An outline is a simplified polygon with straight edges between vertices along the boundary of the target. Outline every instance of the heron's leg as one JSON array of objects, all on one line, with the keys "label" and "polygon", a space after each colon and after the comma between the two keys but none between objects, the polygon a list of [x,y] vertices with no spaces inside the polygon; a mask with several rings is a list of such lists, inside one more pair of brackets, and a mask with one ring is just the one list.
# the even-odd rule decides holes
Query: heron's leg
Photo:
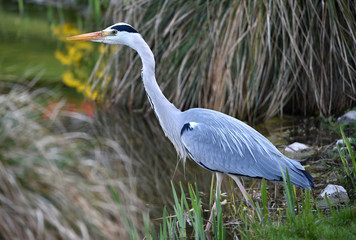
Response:
[{"label": "heron's leg", "polygon": [[[219,197],[220,197],[221,189],[221,185],[223,177],[223,174],[219,172],[216,172],[216,177],[217,181],[216,186],[216,191],[215,195],[216,199]],[[205,230],[206,232],[209,231],[210,228],[212,224],[214,215],[216,215],[216,201],[217,200],[215,200],[211,210],[211,213],[207,224]]]},{"label": "heron's leg", "polygon": [[223,174],[219,172],[216,172],[217,183],[216,186],[216,195],[215,193],[216,199],[219,197],[220,197],[221,191],[221,185],[223,177]]},{"label": "heron's leg", "polygon": [[252,204],[250,203],[250,199],[248,197],[247,191],[246,191],[241,182],[238,176],[229,174],[228,175],[235,181],[243,195],[248,205]]}]

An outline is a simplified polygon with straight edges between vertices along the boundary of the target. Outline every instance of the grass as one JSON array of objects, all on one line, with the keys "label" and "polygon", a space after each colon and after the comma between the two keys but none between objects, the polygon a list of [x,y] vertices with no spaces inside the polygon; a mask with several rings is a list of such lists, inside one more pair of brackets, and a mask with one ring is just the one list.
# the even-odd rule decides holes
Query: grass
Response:
[{"label": "grass", "polygon": [[349,138],[345,136],[345,134],[343,129],[340,125],[340,130],[342,137],[343,143],[342,150],[339,145],[338,147],[338,151],[342,164],[341,178],[340,176],[341,181],[348,191],[350,196],[352,199],[356,199],[356,168],[355,153],[351,145]]},{"label": "grass", "polygon": [[[181,193],[180,202],[173,183],[172,188],[175,201],[174,210],[174,215],[167,217],[166,208],[164,211],[159,233],[155,238],[164,239],[230,239],[234,238],[253,239],[352,239],[356,238],[356,206],[353,200],[350,205],[344,206],[337,206],[331,205],[329,200],[326,199],[329,205],[328,211],[317,208],[316,199],[312,198],[312,192],[309,190],[301,190],[297,193],[296,187],[292,185],[287,170],[287,175],[283,177],[285,202],[285,206],[279,209],[277,213],[270,212],[268,201],[266,182],[263,178],[261,186],[261,195],[259,201],[252,201],[251,196],[252,207],[248,209],[242,201],[239,206],[235,200],[222,206],[220,199],[216,199],[216,214],[213,220],[213,225],[212,230],[205,232],[205,225],[207,222],[203,209],[204,204],[199,196],[199,190],[195,184],[195,189],[189,184],[189,199],[185,194],[181,184],[180,187]],[[353,159],[355,153],[344,133],[341,127],[340,131],[344,141],[351,163],[349,163],[345,156],[346,154],[339,149],[339,157],[342,162],[342,166],[339,170],[340,173],[351,179],[351,186],[348,181],[342,184],[348,186],[348,193],[355,191],[355,185],[353,185],[354,175],[355,164]],[[223,220],[230,213],[236,225],[236,228],[229,228],[230,224]],[[213,192],[214,181],[212,181],[211,188],[211,192]],[[152,238],[152,234],[148,232],[150,240]],[[232,208],[238,211],[227,211]],[[179,226],[178,230],[173,226]],[[302,196],[297,198],[298,193]],[[215,210],[210,208],[210,212]]]},{"label": "grass", "polygon": [[[309,115],[319,114],[324,116],[337,115],[354,105],[356,92],[355,78],[356,74],[355,64],[356,60],[352,50],[355,44],[356,23],[353,18],[354,1],[331,1],[317,2],[310,0],[300,2],[291,0],[287,1],[231,1],[225,2],[218,1],[200,2],[187,2],[171,1],[167,2],[143,1],[110,2],[103,26],[118,22],[125,21],[136,27],[152,48],[157,60],[156,74],[161,87],[170,100],[183,110],[192,107],[204,107],[220,110],[234,116],[251,122],[269,118],[278,114],[289,113]],[[144,102],[148,107],[143,87],[139,79],[141,66],[138,56],[126,47],[113,48],[100,59],[98,64],[105,62],[107,66],[104,77],[90,79],[95,85],[100,86],[100,82],[108,76],[114,76],[108,87],[97,87],[111,100],[115,100],[133,108],[141,108]]]},{"label": "grass", "polygon": [[[175,215],[168,217],[166,215],[166,210],[164,210],[163,219],[160,228],[160,234],[155,238],[160,239],[228,239],[236,238],[253,239],[351,239],[356,237],[356,205],[345,206],[338,209],[330,205],[330,213],[319,209],[315,209],[315,204],[308,189],[303,192],[303,200],[300,206],[292,199],[296,198],[295,193],[295,187],[290,184],[288,172],[284,183],[287,208],[279,212],[278,220],[274,221],[269,220],[268,200],[264,195],[266,191],[266,185],[262,184],[261,190],[262,194],[262,210],[257,203],[253,203],[253,209],[246,211],[246,206],[242,203],[238,213],[234,217],[240,221],[236,228],[229,229],[229,233],[226,234],[228,224],[222,220],[227,207],[223,207],[219,199],[217,199],[217,214],[213,221],[213,229],[208,232],[204,231],[204,226],[202,216],[202,203],[199,197],[199,192],[197,188],[193,189],[192,185],[189,185],[189,197],[191,205],[188,204],[187,198],[181,185],[181,198],[180,202],[175,189],[172,183],[172,189],[175,201]],[[155,239],[150,232],[147,238],[150,239]],[[236,205],[232,202],[227,205]],[[179,225],[179,229],[174,228]]]},{"label": "grass", "polygon": [[[258,205],[254,205],[253,209],[246,211],[246,206],[242,203],[238,213],[235,217],[240,221],[236,228],[229,228],[228,234],[226,234],[228,224],[223,221],[228,205],[233,205],[237,203],[230,203],[226,206],[222,206],[218,198],[217,203],[217,214],[213,221],[213,228],[208,232],[204,231],[205,226],[203,222],[207,221],[203,219],[202,204],[198,190],[196,186],[189,185],[189,199],[185,194],[181,185],[181,197],[179,198],[172,183],[173,196],[175,200],[174,215],[168,217],[165,209],[164,209],[162,221],[159,234],[154,236],[151,232],[146,232],[146,239],[230,239],[234,238],[253,239],[334,239],[338,238],[347,239],[354,239],[356,235],[356,205],[346,206],[336,210],[332,205],[330,213],[319,209],[315,209],[313,199],[311,199],[311,192],[307,190],[304,191],[304,197],[298,212],[299,213],[295,213],[294,204],[292,206],[288,205],[286,211],[283,210],[277,221],[269,221],[267,217],[260,218],[256,216],[262,211],[266,211],[268,216],[268,208],[260,209]],[[286,192],[293,191],[294,187],[286,180]],[[267,199],[262,199],[262,205],[267,207]],[[262,184],[261,192],[266,191],[266,185]],[[291,210],[294,214],[289,214]]]},{"label": "grass", "polygon": [[[266,239],[332,239],[339,236],[345,239],[355,238],[356,208],[353,201],[350,205],[338,208],[332,207],[330,211],[318,209],[311,192],[298,189],[290,185],[287,174],[284,184],[284,201],[274,202],[270,185],[263,179],[260,188],[260,197],[250,193],[253,206],[248,208],[243,201],[237,200],[232,187],[230,196],[217,199],[216,213],[209,232],[204,232],[214,199],[214,181],[211,181],[210,195],[202,194],[197,185],[189,184],[171,185],[172,192],[163,195],[171,195],[172,202],[167,201],[164,208],[160,205],[159,220],[153,206],[148,214],[147,209],[142,200],[157,194],[153,191],[146,193],[148,186],[140,188],[140,183],[157,184],[143,174],[156,175],[146,164],[155,165],[146,158],[135,161],[120,144],[130,145],[136,155],[140,150],[132,141],[143,141],[137,131],[133,140],[123,130],[129,126],[117,126],[122,138],[122,142],[111,139],[111,134],[117,135],[114,131],[103,127],[98,129],[107,133],[97,133],[91,126],[93,120],[83,115],[72,116],[71,121],[77,120],[78,130],[68,129],[65,115],[70,114],[63,111],[55,111],[48,113],[44,103],[55,97],[42,89],[31,91],[26,87],[1,83],[0,106],[0,212],[0,238],[64,238],[68,239],[91,238],[110,239],[114,238],[137,239],[144,237],[148,239],[229,239],[238,237],[240,239]],[[339,172],[341,176],[351,175],[354,168],[351,158],[354,154],[352,145],[349,152],[340,151],[340,167]],[[99,120],[100,126],[111,126],[112,113],[108,112],[110,118]],[[62,100],[57,103],[57,110],[66,103]],[[145,148],[143,156],[154,155]],[[152,136],[147,136],[153,141],[152,146],[158,145]],[[159,167],[158,172],[167,171]],[[348,191],[355,186],[349,184]]]},{"label": "grass", "polygon": [[293,223],[283,223],[269,224],[262,228],[257,226],[257,231],[252,234],[248,234],[247,239],[251,238],[258,239],[353,239],[356,234],[355,228],[356,220],[356,211],[355,207],[347,207],[336,212],[331,216],[326,216],[321,213],[317,213],[301,215],[298,215]]},{"label": "grass", "polygon": [[[57,102],[56,111],[49,112],[44,103],[55,100],[54,95],[47,89],[39,89],[31,91],[25,86],[7,84],[0,82],[1,93],[0,98],[0,174],[0,239],[87,239],[91,238],[104,239],[126,239],[130,236],[125,225],[126,221],[122,214],[123,208],[118,203],[118,199],[124,207],[127,216],[136,215],[140,216],[145,209],[134,190],[129,184],[124,184],[126,177],[117,175],[109,168],[104,167],[111,159],[115,159],[120,150],[113,146],[109,147],[114,151],[104,151],[105,145],[105,139],[95,139],[84,131],[90,132],[90,125],[92,120],[84,115],[77,114],[69,118],[73,124],[79,124],[82,131],[69,130],[65,127],[69,112],[60,111],[65,104],[64,100]],[[142,217],[131,219],[129,223],[134,225],[140,235],[144,235]],[[112,189],[116,191],[118,195],[112,195]],[[118,160],[117,166],[121,164]]]}]

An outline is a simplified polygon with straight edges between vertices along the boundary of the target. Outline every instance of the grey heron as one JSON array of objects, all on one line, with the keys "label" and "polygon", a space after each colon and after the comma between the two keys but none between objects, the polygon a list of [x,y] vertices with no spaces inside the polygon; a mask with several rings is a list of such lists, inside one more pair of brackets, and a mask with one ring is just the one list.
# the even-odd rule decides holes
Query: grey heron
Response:
[{"label": "grey heron", "polygon": [[285,175],[288,168],[291,183],[306,190],[314,187],[313,178],[300,163],[285,156],[267,139],[247,124],[221,112],[200,108],[195,108],[184,111],[180,111],[164,96],[157,83],[155,76],[155,60],[152,51],[141,35],[131,26],[125,23],[117,23],[101,31],[69,37],[68,40],[87,40],[111,44],[121,44],[126,45],[137,51],[142,61],[142,79],[148,98],[162,128],[165,134],[173,144],[180,158],[184,160],[189,157],[202,167],[216,173],[217,182],[216,189],[216,195],[220,191],[223,173],[229,175],[237,184],[247,202],[249,201],[246,191],[240,181],[238,176],[245,176],[255,178],[264,178],[268,180],[279,181],[283,180],[282,170]]}]

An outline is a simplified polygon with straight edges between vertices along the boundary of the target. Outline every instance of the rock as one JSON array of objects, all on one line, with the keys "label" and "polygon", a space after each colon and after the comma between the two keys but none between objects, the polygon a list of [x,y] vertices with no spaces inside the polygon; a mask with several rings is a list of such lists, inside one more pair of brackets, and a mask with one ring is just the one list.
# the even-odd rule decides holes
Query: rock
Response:
[{"label": "rock", "polygon": [[320,197],[324,198],[326,193],[328,198],[348,198],[347,192],[344,187],[340,186],[341,185],[328,184],[327,186],[320,195]]},{"label": "rock", "polygon": [[350,124],[356,123],[356,111],[354,110],[352,110],[350,111],[337,119],[338,122],[344,124],[348,124],[352,123]]},{"label": "rock", "polygon": [[[346,143],[343,139],[338,139],[334,147],[332,148],[335,150],[339,149],[341,151],[345,151],[347,154],[349,151],[346,145]],[[348,138],[349,143],[350,141],[351,147],[352,148],[354,152],[355,150],[355,149],[353,145],[356,144],[356,142],[352,140],[355,140],[351,138]]]},{"label": "rock", "polygon": [[302,143],[294,142],[286,147],[285,150],[285,155],[290,158],[295,159],[300,159],[305,158],[311,156],[315,154],[315,150],[309,146]]},{"label": "rock", "polygon": [[309,147],[310,146],[301,143],[295,142],[291,144],[285,148],[285,151],[288,152],[296,152],[308,149]]},{"label": "rock", "polygon": [[[346,142],[342,139],[341,139],[337,140],[337,141],[335,145],[338,146],[343,147],[341,146],[346,146]],[[352,146],[352,144],[356,144],[356,143],[353,138],[348,138],[348,140],[351,144]]]},{"label": "rock", "polygon": [[329,201],[332,206],[335,206],[348,203],[349,202],[349,198],[347,192],[344,187],[343,187],[339,185],[328,184],[326,187],[319,196],[318,198],[317,205],[322,208],[328,208],[329,206],[325,198],[325,193]]},{"label": "rock", "polygon": [[[343,139],[339,139],[338,141],[337,139],[336,145],[341,145],[342,146],[346,144]],[[348,138],[349,142],[352,143],[352,139],[350,138]]]}]

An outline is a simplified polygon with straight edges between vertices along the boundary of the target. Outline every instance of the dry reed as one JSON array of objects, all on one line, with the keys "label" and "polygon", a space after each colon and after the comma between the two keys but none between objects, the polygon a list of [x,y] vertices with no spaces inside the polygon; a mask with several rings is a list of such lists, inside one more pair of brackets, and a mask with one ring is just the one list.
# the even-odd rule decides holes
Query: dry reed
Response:
[{"label": "dry reed", "polygon": [[[65,102],[59,101],[53,111],[49,112],[40,102],[45,102],[52,98],[45,88],[29,92],[26,87],[15,86],[9,87],[2,83],[0,87],[2,92],[8,92],[0,96],[0,229],[0,239],[127,239],[130,233],[129,227],[125,223],[125,217],[129,218],[138,230],[139,234],[143,234],[142,214],[146,212],[142,202],[137,197],[135,190],[129,183],[130,172],[126,171],[125,176],[116,174],[108,164],[111,159],[117,159],[116,166],[124,166],[128,158],[124,153],[120,151],[120,146],[108,144],[109,140],[103,139],[96,139],[86,132],[91,130],[91,119],[77,113],[74,117],[62,117],[65,113],[61,109]],[[111,185],[117,193],[120,199],[122,206],[116,202],[111,190]],[[82,131],[69,130],[64,126],[71,126]]]},{"label": "dry reed", "polygon": [[[170,100],[183,110],[192,107],[205,107],[220,110],[251,122],[269,118],[277,114],[289,113],[309,115],[319,114],[324,116],[337,115],[356,104],[356,40],[355,1],[308,1],[287,0],[266,1],[150,1],[143,1],[111,1],[106,16],[103,26],[118,22],[127,22],[136,27],[152,48],[157,60],[156,74],[161,87]],[[136,54],[124,47],[110,49],[99,61],[107,63],[102,79],[92,78],[93,86],[101,90],[112,101],[120,102],[132,108],[142,107],[143,102],[147,105],[143,88],[139,80],[141,64]],[[112,74],[114,79],[107,85],[102,83]]]}]

